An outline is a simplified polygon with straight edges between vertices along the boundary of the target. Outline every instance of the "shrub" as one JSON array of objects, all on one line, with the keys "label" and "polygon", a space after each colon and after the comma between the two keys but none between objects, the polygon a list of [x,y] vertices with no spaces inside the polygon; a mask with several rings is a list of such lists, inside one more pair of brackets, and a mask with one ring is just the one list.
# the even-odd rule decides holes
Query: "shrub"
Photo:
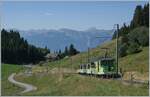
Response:
[{"label": "shrub", "polygon": [[139,44],[141,46],[148,46],[149,44],[149,31],[147,27],[140,27],[136,28],[130,32],[128,36],[130,37],[128,37],[129,39],[130,44],[131,43],[135,42]]},{"label": "shrub", "polygon": [[132,44],[131,42],[128,48],[127,53],[130,54],[137,53],[141,51],[140,45],[136,42],[132,42]]},{"label": "shrub", "polygon": [[128,47],[127,49],[127,44],[125,43],[121,45],[119,49],[119,57],[123,57],[127,55],[127,51]]}]

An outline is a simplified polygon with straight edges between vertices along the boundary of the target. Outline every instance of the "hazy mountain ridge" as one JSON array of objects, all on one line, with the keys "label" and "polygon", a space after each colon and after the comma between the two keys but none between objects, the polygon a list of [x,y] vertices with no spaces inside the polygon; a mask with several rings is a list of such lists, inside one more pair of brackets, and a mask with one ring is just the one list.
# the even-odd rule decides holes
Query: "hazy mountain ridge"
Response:
[{"label": "hazy mountain ridge", "polygon": [[[94,28],[92,28],[82,31],[75,30],[71,29],[63,28],[61,29],[56,30],[54,29],[45,29],[33,30],[23,31],[19,31],[22,37],[23,36],[26,40],[27,38],[28,42],[37,46],[46,46],[52,50],[52,51],[62,49],[60,50],[64,50],[65,46],[69,46],[72,42],[78,50],[83,51],[87,50],[88,40],[89,37],[90,41],[90,47],[94,47],[103,42],[103,41],[110,40],[112,36],[113,34],[113,30],[102,30]],[[109,36],[110,38],[100,39],[96,39],[97,36],[101,36],[106,37],[104,36]]]}]

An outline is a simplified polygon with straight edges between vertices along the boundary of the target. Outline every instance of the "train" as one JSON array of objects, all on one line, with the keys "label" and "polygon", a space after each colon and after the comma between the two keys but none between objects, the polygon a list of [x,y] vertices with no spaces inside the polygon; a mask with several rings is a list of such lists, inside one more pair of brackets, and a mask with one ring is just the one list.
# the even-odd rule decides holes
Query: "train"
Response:
[{"label": "train", "polygon": [[116,73],[117,69],[115,59],[111,57],[97,57],[99,58],[95,58],[91,59],[89,63],[85,64],[81,64],[78,70],[76,71],[80,74],[89,75],[93,75],[105,77],[107,76],[111,77],[115,77],[118,76],[117,71]]}]

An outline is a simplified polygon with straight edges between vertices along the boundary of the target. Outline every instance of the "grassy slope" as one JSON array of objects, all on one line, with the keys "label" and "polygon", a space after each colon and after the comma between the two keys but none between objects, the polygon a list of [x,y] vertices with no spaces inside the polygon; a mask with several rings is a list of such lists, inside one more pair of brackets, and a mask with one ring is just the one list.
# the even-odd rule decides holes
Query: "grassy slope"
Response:
[{"label": "grassy slope", "polygon": [[[50,74],[48,75],[43,75],[45,76],[39,75],[34,75],[30,77],[22,76],[17,76],[16,79],[22,81],[22,82],[26,82],[34,85],[38,87],[38,90],[36,91],[25,94],[23,95],[149,95],[148,92],[148,90],[145,85],[139,86],[129,85],[125,85],[120,82],[112,80],[106,80],[93,78],[81,76],[79,75],[66,75],[68,74],[59,75],[53,74],[55,75]],[[129,55],[123,58],[119,59],[120,67],[127,71],[136,71],[145,74],[147,71],[148,73],[148,65],[149,67],[148,60],[148,47],[145,47],[142,52],[133,55]],[[87,61],[87,54],[88,53],[84,52],[69,58],[63,59],[62,60],[48,63],[49,65],[49,69],[55,68],[60,66],[61,67],[69,68],[73,67],[74,69],[78,69],[79,65],[79,64],[88,62]],[[110,52],[113,56],[115,49],[115,41],[110,41],[112,42],[108,42],[101,46],[96,47],[98,48],[91,49],[90,54],[91,56],[95,56],[104,55],[104,51],[99,48],[106,47],[107,47],[111,48]],[[7,95],[8,93],[12,95],[12,91],[7,91]],[[71,59],[72,57],[72,66],[71,63]],[[2,82],[5,84],[7,84],[3,82],[5,81]],[[9,87],[12,88],[14,87]]]},{"label": "grassy slope", "polygon": [[[136,71],[141,73],[148,72],[149,64],[149,49],[148,47],[144,47],[142,52],[135,54],[129,55],[122,58],[119,58],[119,67],[120,67],[125,71]],[[60,61],[53,62],[49,63],[49,66],[53,67],[57,67],[58,66],[71,68],[72,67],[76,69],[80,68],[79,67],[79,64],[84,63],[88,62],[87,61],[87,53],[85,52],[74,56],[70,58],[64,59],[63,59]],[[104,43],[102,46],[99,46],[90,50],[90,56],[94,57],[99,56],[103,56],[105,52],[103,49],[100,48],[106,47],[110,48],[109,52],[111,56],[114,56],[115,54],[115,40],[112,41]],[[71,59],[72,58],[72,66],[71,63]]]},{"label": "grassy slope", "polygon": [[[72,68],[73,66],[74,69],[78,69],[80,64],[83,63],[87,63],[87,52],[83,52],[81,53],[76,55],[69,58],[65,58],[61,60],[53,62],[48,63],[51,68],[56,67],[60,67],[58,66],[63,67]],[[90,56],[94,57],[99,56],[100,56],[104,55],[104,51],[101,49],[99,48],[105,47],[114,48],[109,51],[112,55],[113,54],[115,45],[115,43],[114,45],[115,41],[110,41],[112,42],[107,42],[103,44],[105,45],[99,46],[90,50]],[[71,63],[71,61],[72,62],[72,66]],[[72,58],[72,61],[71,60]]]},{"label": "grassy slope", "polygon": [[[24,95],[148,95],[148,88],[147,90],[146,86],[141,86],[125,85],[120,82],[112,80],[102,80],[104,79],[99,80],[95,78],[85,77],[78,75],[69,75],[63,74],[65,75],[49,75],[45,76],[35,75],[31,77],[17,77],[18,80],[27,82],[32,84],[40,88],[37,91],[30,93]],[[149,67],[148,60],[148,47],[145,47],[142,52],[133,55],[129,55],[123,58],[119,59],[120,67],[127,71],[136,71],[144,74],[148,72],[148,65]],[[79,54],[70,58],[62,59],[63,60],[48,63],[49,65],[49,69],[55,68],[60,66],[61,67],[78,69],[79,64],[88,62],[87,61],[87,53],[85,52]],[[96,47],[98,48],[91,49],[90,54],[91,56],[95,56],[104,55],[104,51],[99,48],[106,47],[107,47],[111,48],[110,52],[113,56],[113,54],[115,50],[115,41],[110,41],[112,42],[108,42],[101,46]],[[72,66],[71,63],[71,58],[72,58]],[[61,81],[59,81],[60,79],[61,77]],[[130,63],[130,67],[129,65]]]},{"label": "grassy slope", "polygon": [[22,70],[22,66],[16,65],[10,64],[12,65],[8,64],[2,64],[1,66],[1,70],[2,74],[1,75],[2,77],[1,86],[2,84],[1,89],[1,95],[15,95],[23,89],[12,84],[8,81],[8,76],[12,73],[16,73]]},{"label": "grassy slope", "polygon": [[44,75],[46,76],[35,75],[30,77],[20,76],[16,77],[17,80],[23,81],[29,83],[31,83],[38,87],[38,90],[23,95],[53,95],[57,96],[62,95],[74,96],[72,95],[78,96],[85,95],[83,96],[90,95],[106,95],[104,96],[113,95],[148,95],[148,90],[145,85],[140,86],[126,85],[122,84],[122,83],[115,80],[98,79],[93,77],[87,77],[79,75],[76,75],[64,74],[61,79],[60,81],[60,76],[56,74],[57,75],[52,74],[54,75]]},{"label": "grassy slope", "polygon": [[129,55],[120,59],[119,64],[120,62],[120,67],[124,68],[124,70],[131,71],[137,71],[142,73],[150,71],[149,70],[149,48],[148,47],[144,47],[142,52],[135,54]]}]

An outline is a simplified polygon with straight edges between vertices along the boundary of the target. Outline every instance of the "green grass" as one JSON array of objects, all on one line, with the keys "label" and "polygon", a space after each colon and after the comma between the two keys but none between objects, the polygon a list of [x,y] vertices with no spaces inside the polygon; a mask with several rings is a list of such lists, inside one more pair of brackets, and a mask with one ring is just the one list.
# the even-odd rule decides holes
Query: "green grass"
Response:
[{"label": "green grass", "polygon": [[18,73],[18,72],[23,70],[22,66],[11,64],[12,65],[8,64],[2,64],[1,67],[1,73],[2,71],[1,76],[1,95],[17,95],[20,91],[24,90],[23,89],[12,84],[8,81],[8,76],[12,73]]},{"label": "green grass", "polygon": [[[71,74],[65,74],[60,77],[60,76],[56,74],[57,75],[48,74],[50,75],[47,75],[40,77],[40,75],[35,75],[30,77],[22,76],[17,76],[16,79],[28,83],[32,84],[38,87],[38,89],[39,90],[24,94],[25,95],[34,95],[39,96],[43,95],[48,96],[48,95],[55,96],[76,96],[104,96],[102,95],[109,96],[115,96],[120,95],[124,96],[130,95],[128,96],[134,95],[139,96],[137,95],[143,96],[144,94],[144,96],[148,95],[148,90],[145,85],[133,86],[135,85],[125,85],[120,82],[115,80],[99,79],[92,77],[88,77],[75,74],[69,75]],[[61,77],[61,81],[60,79]]]},{"label": "green grass", "polygon": [[124,70],[129,71],[137,71],[141,73],[148,72],[149,72],[149,47],[144,47],[142,52],[130,55],[124,57],[119,60],[120,68],[121,66]]}]

